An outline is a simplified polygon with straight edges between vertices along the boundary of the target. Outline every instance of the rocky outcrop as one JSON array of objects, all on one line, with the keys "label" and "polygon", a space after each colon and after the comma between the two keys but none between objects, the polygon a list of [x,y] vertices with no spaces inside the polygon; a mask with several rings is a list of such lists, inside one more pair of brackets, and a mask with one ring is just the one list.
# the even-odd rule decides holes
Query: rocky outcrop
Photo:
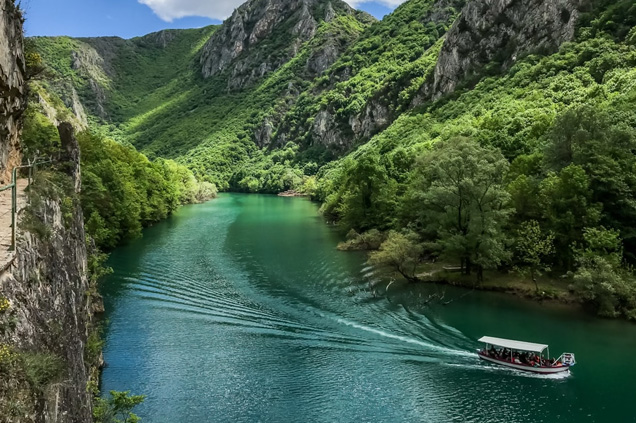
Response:
[{"label": "rocky outcrop", "polygon": [[[296,55],[301,45],[315,36],[319,23],[332,21],[339,14],[361,15],[340,0],[327,1],[321,0],[252,0],[239,7],[205,45],[201,51],[200,62],[203,77],[207,78],[228,72],[228,89],[233,90],[240,89],[257,81],[269,72],[273,72]],[[322,59],[315,57],[310,68],[319,73],[334,61],[327,58],[333,57],[333,49],[326,49]]]},{"label": "rocky outcrop", "polygon": [[362,113],[355,116],[350,117],[349,121],[349,125],[351,129],[356,136],[368,139],[377,133],[379,129],[387,127],[390,123],[390,113],[387,105],[373,98],[365,107]]},{"label": "rocky outcrop", "polygon": [[0,0],[0,184],[5,184],[9,182],[11,169],[20,164],[21,158],[19,141],[21,133],[21,119],[26,106],[26,72],[23,42],[22,21],[22,16],[12,0]]},{"label": "rocky outcrop", "polygon": [[590,0],[474,0],[465,6],[459,18],[448,33],[437,63],[433,79],[424,85],[419,95],[414,102],[414,106],[430,99],[436,99],[455,90],[459,83],[474,74],[478,74],[485,65],[496,62],[505,69],[509,67],[522,56],[536,52],[547,53],[556,51],[561,44],[574,38],[576,24],[582,10],[588,7]]},{"label": "rocky outcrop", "polygon": [[[312,126],[303,128],[299,133],[306,133],[310,135],[306,139],[309,145],[325,147],[337,153],[347,152],[357,141],[366,141],[376,134],[389,126],[397,116],[396,110],[398,105],[397,91],[393,93],[389,93],[393,87],[385,86],[366,99],[366,103],[357,112],[342,116],[342,111],[336,112],[336,108],[329,103],[314,116],[309,116],[307,122],[312,122]],[[465,0],[436,0],[429,2],[424,2],[426,9],[421,11],[418,16],[404,15],[392,16],[399,22],[391,22],[391,25],[403,25],[414,24],[431,27],[441,27],[450,26],[465,3]],[[338,59],[342,53],[335,41],[338,37],[332,36],[330,40],[322,45],[307,62],[307,70],[317,76],[329,69]],[[356,70],[350,66],[343,66],[329,73],[330,82],[321,89],[326,90],[334,89],[336,82],[346,81],[356,74]],[[277,135],[276,145],[282,145],[281,141],[291,137],[283,131],[278,130]],[[349,97],[354,93],[341,93]]]},{"label": "rocky outcrop", "polygon": [[[97,46],[106,45],[110,47],[105,50],[99,51],[94,47],[87,43],[78,44],[78,48],[72,51],[72,68],[83,78],[87,81],[88,86],[91,91],[94,102],[93,110],[94,114],[103,119],[107,120],[109,116],[105,106],[107,99],[106,88],[115,72],[112,63],[115,54],[112,50],[113,43],[109,42],[108,43],[98,42]],[[67,107],[73,109],[80,120],[82,119],[77,113],[77,99],[75,87],[70,86],[75,95],[64,95],[63,99]],[[112,41],[112,38],[107,39]]]},{"label": "rocky outcrop", "polygon": [[74,113],[72,116],[66,115],[62,117],[63,113],[57,108],[50,98],[52,94],[36,83],[31,84],[31,90],[35,92],[35,96],[43,113],[53,125],[57,126],[61,123],[63,118],[70,119],[74,127],[80,131],[85,130],[88,126],[88,118],[85,109],[75,88],[71,83],[66,83],[64,90],[60,90],[68,95],[61,99],[65,105],[69,105],[70,110]]},{"label": "rocky outcrop", "polygon": [[[63,150],[58,170],[36,179],[29,197],[30,204],[20,217],[20,230],[14,263],[0,276],[0,296],[9,300],[13,323],[12,329],[0,335],[0,344],[9,344],[18,357],[35,357],[40,363],[17,358],[18,370],[3,377],[15,380],[9,392],[3,392],[0,383],[0,404],[19,403],[23,414],[19,417],[2,421],[21,422],[77,423],[92,421],[91,394],[86,390],[90,372],[85,363],[85,351],[92,314],[91,289],[87,275],[87,255],[83,217],[78,198],[80,186],[79,147],[73,135],[71,124],[62,124],[60,128]],[[40,378],[33,380],[28,371],[44,372]],[[21,383],[20,365],[28,383]]]},{"label": "rocky outcrop", "polygon": [[157,46],[161,48],[165,48],[176,38],[177,34],[177,30],[163,30],[158,32],[149,34],[145,36],[140,39],[145,45],[152,45]]}]

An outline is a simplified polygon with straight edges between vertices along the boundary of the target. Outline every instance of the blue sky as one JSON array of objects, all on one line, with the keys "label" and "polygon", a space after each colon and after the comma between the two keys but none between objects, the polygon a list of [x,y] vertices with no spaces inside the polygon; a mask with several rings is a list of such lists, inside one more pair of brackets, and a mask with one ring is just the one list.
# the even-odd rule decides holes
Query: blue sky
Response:
[{"label": "blue sky", "polygon": [[[129,38],[168,28],[191,28],[220,23],[224,17],[228,16],[234,8],[241,4],[244,0],[22,0],[22,7],[26,12],[25,30],[27,36],[47,35],[67,35],[75,37],[104,36],[112,35]],[[345,0],[358,9],[366,11],[379,18],[389,13],[404,0],[375,0],[370,2],[362,0]]]}]

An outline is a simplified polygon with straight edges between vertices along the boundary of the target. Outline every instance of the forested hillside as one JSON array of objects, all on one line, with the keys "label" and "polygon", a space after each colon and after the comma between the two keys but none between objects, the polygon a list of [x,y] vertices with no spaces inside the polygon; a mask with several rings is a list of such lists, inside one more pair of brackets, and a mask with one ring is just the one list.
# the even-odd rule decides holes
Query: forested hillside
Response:
[{"label": "forested hillside", "polygon": [[[74,89],[78,93],[93,125],[114,139],[131,143],[150,156],[175,158],[226,190],[233,172],[246,161],[262,155],[259,148],[269,144],[267,116],[284,112],[300,93],[350,45],[373,19],[338,1],[273,2],[252,1],[236,11],[224,26],[182,31],[166,31],[130,40],[111,38],[82,39],[56,38],[32,39],[49,70],[48,87],[59,94],[70,107]],[[218,63],[235,54],[240,55],[213,73],[206,62],[218,55]],[[240,53],[231,50],[241,44]],[[296,168],[295,179],[303,175]],[[283,187],[270,187],[273,192]]]},{"label": "forested hillside", "polygon": [[393,125],[348,156],[321,169],[315,196],[324,202],[323,210],[329,218],[361,232],[372,229],[393,230],[377,260],[399,267],[427,256],[461,264],[464,272],[476,271],[479,279],[484,269],[509,268],[534,273],[549,268],[557,275],[569,275],[574,294],[605,316],[623,315],[636,318],[636,280],[631,269],[636,249],[636,99],[636,6],[629,1],[602,4],[581,17],[574,41],[564,44],[557,53],[549,55],[530,54],[502,73],[485,68],[479,82],[465,85],[451,95],[425,104],[399,117]]},{"label": "forested hillside", "polygon": [[105,39],[36,38],[31,41],[47,66],[46,79],[40,82],[40,98],[59,96],[80,123],[121,143],[130,143],[151,157],[171,158],[191,169],[196,176],[229,190],[275,193],[290,189],[300,190],[323,202],[325,216],[358,233],[380,230],[379,244],[388,236],[378,261],[396,264],[433,259],[459,263],[466,273],[495,269],[528,272],[533,280],[543,269],[568,278],[577,297],[605,315],[636,316],[636,283],[630,267],[636,260],[636,111],[636,5],[630,0],[497,1],[473,0],[409,0],[379,23],[336,0],[270,2],[250,0],[221,26],[184,31],[166,31],[131,40]]}]

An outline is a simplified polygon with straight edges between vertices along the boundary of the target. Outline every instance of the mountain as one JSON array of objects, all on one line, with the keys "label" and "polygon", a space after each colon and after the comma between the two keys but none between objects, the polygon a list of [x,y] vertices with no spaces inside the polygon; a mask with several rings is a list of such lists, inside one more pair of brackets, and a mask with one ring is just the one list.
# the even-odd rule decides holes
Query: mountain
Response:
[{"label": "mountain", "polygon": [[[275,1],[253,0],[240,7],[222,25],[193,30],[161,32],[130,40],[114,38],[73,39],[67,38],[37,38],[33,40],[49,69],[45,91],[56,93],[81,118],[85,110],[90,122],[118,140],[131,143],[151,156],[179,158],[222,187],[227,187],[233,169],[258,149],[253,141],[262,142],[268,129],[261,129],[258,137],[253,129],[275,110],[285,110],[304,89],[348,47],[373,20],[370,16],[352,9],[342,1]],[[81,105],[73,101],[79,95]]]},{"label": "mountain", "polygon": [[274,192],[298,186],[320,167],[377,137],[390,136],[403,120],[417,115],[416,109],[442,110],[448,100],[492,77],[505,84],[510,73],[541,57],[550,57],[572,41],[580,40],[583,26],[599,32],[601,23],[619,40],[628,36],[633,12],[629,1],[610,2],[599,0],[534,0],[526,2],[511,0],[409,0],[380,22],[338,0],[252,0],[239,7],[222,25],[192,30],[169,30],[129,40],[114,38],[71,39],[65,37],[32,39],[49,69],[48,76],[35,88],[43,105],[57,97],[72,110],[79,125],[89,126],[121,142],[130,143],[151,157],[174,158],[192,168],[199,175],[226,189]]}]

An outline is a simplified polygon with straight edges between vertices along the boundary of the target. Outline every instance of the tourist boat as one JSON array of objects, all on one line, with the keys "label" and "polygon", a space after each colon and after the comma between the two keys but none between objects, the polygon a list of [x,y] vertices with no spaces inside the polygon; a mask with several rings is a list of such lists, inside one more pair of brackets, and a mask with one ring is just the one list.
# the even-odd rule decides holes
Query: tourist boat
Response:
[{"label": "tourist boat", "polygon": [[[549,350],[548,345],[525,342],[485,336],[479,339],[479,342],[485,343],[485,348],[478,351],[479,357],[484,360],[518,370],[543,374],[552,374],[566,372],[576,363],[574,354],[570,353],[563,353],[558,359],[550,359]],[[543,355],[547,349],[547,355]]]}]

